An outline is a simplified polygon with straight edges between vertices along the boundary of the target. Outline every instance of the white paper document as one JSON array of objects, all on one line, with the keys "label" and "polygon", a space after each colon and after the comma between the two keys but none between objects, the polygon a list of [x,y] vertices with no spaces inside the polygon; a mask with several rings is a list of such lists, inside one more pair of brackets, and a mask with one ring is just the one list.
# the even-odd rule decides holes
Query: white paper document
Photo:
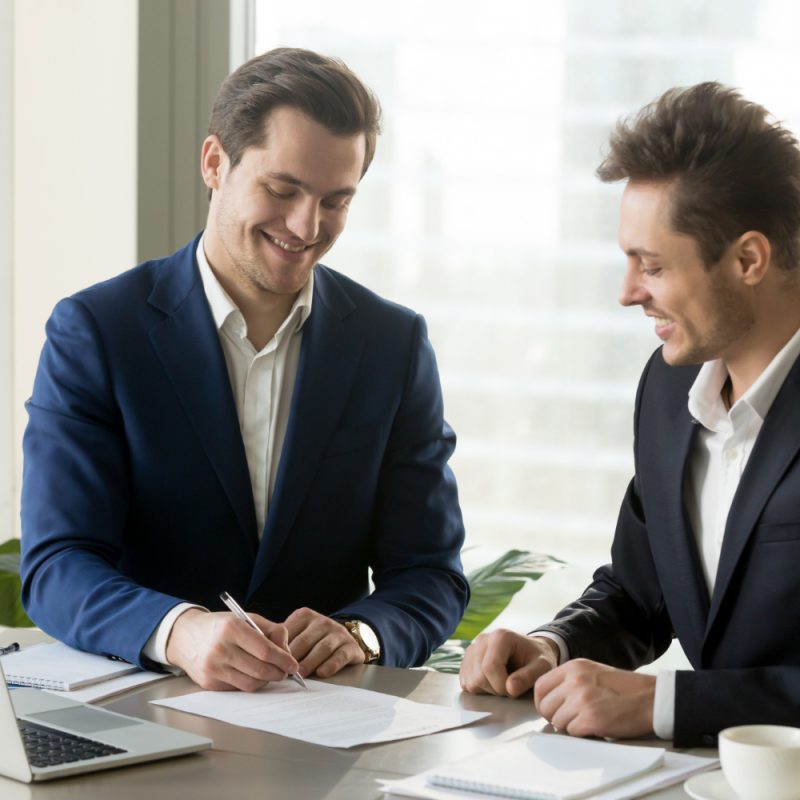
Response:
[{"label": "white paper document", "polygon": [[148,671],[138,671],[133,673],[114,678],[76,690],[68,691],[61,691],[50,689],[44,690],[77,702],[91,703],[117,695],[136,687],[166,678],[171,677],[171,673],[159,673]]},{"label": "white paper document", "polygon": [[[470,798],[477,800],[495,800],[499,797],[557,799],[563,797],[580,796],[588,800],[630,800],[682,781],[693,774],[718,767],[717,759],[663,751],[658,748],[634,747],[633,750],[646,750],[663,755],[661,763],[610,787],[601,774],[597,778],[597,791],[586,785],[582,791],[576,791],[576,778],[589,770],[593,757],[587,758],[585,750],[616,748],[626,762],[631,751],[631,745],[619,745],[602,741],[574,739],[556,734],[535,733],[490,748],[469,759],[437,767],[405,779],[379,781],[379,788],[386,793],[430,800],[452,800]],[[538,768],[542,764],[523,757],[532,742],[540,741],[545,736],[562,751],[560,756],[567,758],[568,766],[564,769],[563,758],[558,759],[564,774],[561,785]],[[461,789],[433,785],[430,779],[441,774],[462,774],[471,787],[467,789],[466,782]],[[485,763],[488,768],[485,775],[475,774],[475,768]],[[494,786],[481,789],[482,779]],[[494,769],[505,765],[500,776]],[[503,791],[502,784],[509,786],[509,792]]]},{"label": "white paper document", "polygon": [[273,683],[256,693],[201,691],[186,695],[150,701],[155,704],[324,746],[347,748],[362,744],[383,742],[419,736],[466,725],[489,714],[420,703],[373,691],[307,680],[307,691],[290,681]]}]

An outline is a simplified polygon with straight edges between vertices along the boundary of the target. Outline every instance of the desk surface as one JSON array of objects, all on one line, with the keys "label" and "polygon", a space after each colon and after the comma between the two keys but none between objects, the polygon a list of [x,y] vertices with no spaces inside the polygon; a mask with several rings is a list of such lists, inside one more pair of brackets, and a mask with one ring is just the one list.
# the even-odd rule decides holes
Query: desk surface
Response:
[{"label": "desk surface", "polygon": [[[412,739],[340,750],[313,745],[149,704],[149,700],[186,693],[196,688],[188,678],[170,678],[101,703],[109,709],[190,731],[213,739],[214,749],[203,753],[154,763],[105,771],[31,786],[0,778],[1,800],[151,800],[192,798],[198,800],[372,800],[387,797],[378,791],[375,779],[406,776],[479,751],[491,742],[541,728],[543,720],[535,718],[530,698],[518,700],[461,694],[456,676],[424,671],[364,666],[348,668],[333,679],[335,683],[358,686],[418,701],[492,712],[491,716],[463,728]],[[660,800],[685,800],[687,796],[680,785],[648,797]],[[18,632],[0,629],[0,645],[21,637]],[[695,751],[708,756],[712,751]]]}]

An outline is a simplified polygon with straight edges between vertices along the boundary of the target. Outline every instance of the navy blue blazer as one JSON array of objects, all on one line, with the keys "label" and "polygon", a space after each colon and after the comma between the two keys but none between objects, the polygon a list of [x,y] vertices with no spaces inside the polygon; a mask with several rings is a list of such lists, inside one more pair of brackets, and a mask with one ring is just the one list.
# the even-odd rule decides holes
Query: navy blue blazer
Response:
[{"label": "navy blue blazer", "polygon": [[631,670],[660,656],[676,635],[695,671],[677,672],[674,741],[677,746],[714,745],[719,731],[728,726],[753,723],[800,725],[800,501],[800,361],[795,363],[769,412],[749,458],[729,512],[713,594],[709,596],[683,496],[687,461],[697,428],[687,408],[688,392],[700,368],[667,366],[659,348],[646,366],[637,395],[635,417],[635,476],[623,501],[612,549],[612,563],[599,569],[583,597],[563,610],[547,628],[565,637],[572,657],[588,658]]},{"label": "navy blue blazer", "polygon": [[[317,265],[312,312],[306,322],[287,431],[265,529],[259,542],[248,466],[223,353],[195,261],[196,239],[171,257],[150,262],[59,302],[51,316],[28,411],[22,498],[22,595],[29,616],[48,633],[77,648],[114,655],[150,667],[140,650],[168,610],[183,600],[222,610],[218,594],[225,589],[276,622],[303,605],[328,614],[365,620],[381,639],[383,665],[417,666],[456,628],[470,594],[459,560],[464,534],[455,481],[447,465],[456,437],[444,420],[441,390],[434,355],[421,316],[384,300],[333,270]],[[368,570],[372,571],[375,592],[369,593]]]}]

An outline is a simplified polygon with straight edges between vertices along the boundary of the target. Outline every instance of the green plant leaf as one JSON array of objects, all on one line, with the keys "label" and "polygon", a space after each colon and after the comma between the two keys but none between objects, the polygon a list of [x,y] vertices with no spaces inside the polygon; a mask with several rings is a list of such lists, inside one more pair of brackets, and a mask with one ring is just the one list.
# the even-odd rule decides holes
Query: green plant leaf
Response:
[{"label": "green plant leaf", "polygon": [[524,586],[526,581],[537,581],[545,572],[562,567],[564,562],[551,556],[532,553],[528,551],[512,549],[506,552],[492,562],[473,571],[468,575],[471,591],[471,598],[461,622],[453,634],[453,638],[470,641],[494,621],[499,614],[507,607],[515,594]]},{"label": "green plant leaf", "polygon": [[28,617],[23,609],[20,596],[21,588],[19,573],[19,561],[20,543],[18,539],[12,539],[0,544],[0,624],[15,627],[33,627],[33,623]]},{"label": "green plant leaf", "polygon": [[455,674],[459,672],[461,663],[465,652],[470,643],[469,641],[461,640],[449,640],[444,644],[435,650],[426,663],[425,666],[440,672]]},{"label": "green plant leaf", "polygon": [[554,557],[522,550],[511,549],[490,563],[470,572],[467,577],[471,587],[471,598],[464,615],[452,638],[434,651],[424,666],[446,673],[458,673],[466,650],[473,639],[490,624],[508,605],[515,594],[529,581],[538,580],[545,572],[563,567],[564,562]]}]

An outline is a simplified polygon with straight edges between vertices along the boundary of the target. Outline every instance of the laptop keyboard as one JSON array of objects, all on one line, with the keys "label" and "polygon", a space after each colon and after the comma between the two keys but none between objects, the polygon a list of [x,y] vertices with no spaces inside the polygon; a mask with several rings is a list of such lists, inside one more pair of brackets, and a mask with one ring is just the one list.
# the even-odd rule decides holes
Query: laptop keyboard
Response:
[{"label": "laptop keyboard", "polygon": [[29,762],[34,767],[47,767],[115,754],[128,752],[100,742],[57,730],[40,726],[25,720],[17,720]]}]

